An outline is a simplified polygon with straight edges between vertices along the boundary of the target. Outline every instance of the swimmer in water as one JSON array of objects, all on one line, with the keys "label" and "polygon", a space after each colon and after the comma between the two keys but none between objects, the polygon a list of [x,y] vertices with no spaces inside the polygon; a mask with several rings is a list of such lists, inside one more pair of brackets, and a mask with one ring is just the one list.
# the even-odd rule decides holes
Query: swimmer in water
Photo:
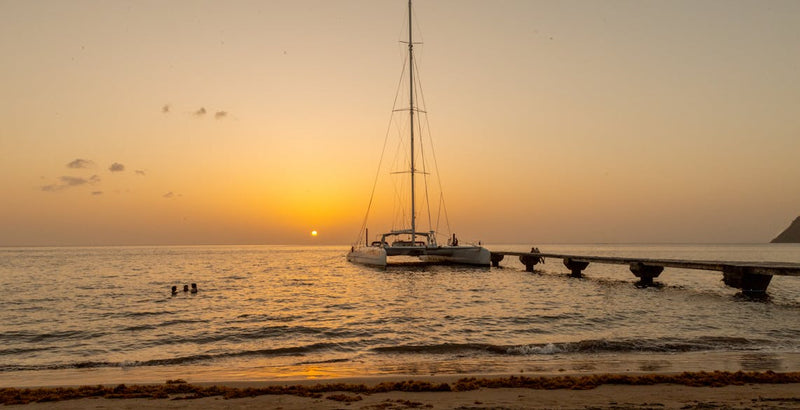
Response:
[{"label": "swimmer in water", "polygon": [[177,294],[177,286],[172,286],[171,291],[171,293],[173,296]]},{"label": "swimmer in water", "polygon": [[191,286],[191,293],[197,293],[198,291],[198,289],[196,283],[192,283]]}]

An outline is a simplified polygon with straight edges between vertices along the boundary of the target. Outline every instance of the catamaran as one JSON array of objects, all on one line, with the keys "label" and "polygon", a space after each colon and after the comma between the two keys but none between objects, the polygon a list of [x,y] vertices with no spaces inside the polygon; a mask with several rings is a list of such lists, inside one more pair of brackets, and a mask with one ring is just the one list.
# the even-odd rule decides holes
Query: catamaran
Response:
[{"label": "catamaran", "polygon": [[410,179],[410,213],[408,220],[409,224],[406,228],[391,230],[380,235],[379,239],[370,241],[365,222],[359,235],[359,242],[353,245],[347,256],[347,260],[354,263],[383,267],[389,262],[388,258],[397,256],[416,257],[422,262],[433,263],[447,263],[483,266],[490,266],[491,258],[489,251],[479,245],[460,245],[455,234],[448,236],[447,245],[440,245],[437,241],[437,232],[433,229],[426,231],[418,229],[417,216],[416,180],[417,174],[428,174],[416,168],[415,149],[415,129],[420,131],[419,120],[419,113],[424,113],[415,102],[415,66],[412,15],[412,1],[408,0],[408,53],[407,57],[408,67],[409,99],[408,107],[398,111],[407,111],[409,115],[410,165],[408,169],[401,172],[408,174]]}]

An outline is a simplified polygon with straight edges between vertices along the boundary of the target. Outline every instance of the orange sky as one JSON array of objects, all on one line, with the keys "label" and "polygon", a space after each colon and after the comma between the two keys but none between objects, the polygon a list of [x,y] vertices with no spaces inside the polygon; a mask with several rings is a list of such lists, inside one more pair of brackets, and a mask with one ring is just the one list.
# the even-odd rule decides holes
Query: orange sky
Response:
[{"label": "orange sky", "polygon": [[[405,1],[321,0],[207,2],[203,1],[0,1],[0,193],[0,246],[163,244],[350,244],[359,234],[404,58]],[[601,2],[420,0],[414,4],[423,46],[418,47],[419,64],[451,225],[462,238],[490,243],[702,242],[767,242],[800,214],[800,23],[800,3],[793,1],[611,1]]]}]

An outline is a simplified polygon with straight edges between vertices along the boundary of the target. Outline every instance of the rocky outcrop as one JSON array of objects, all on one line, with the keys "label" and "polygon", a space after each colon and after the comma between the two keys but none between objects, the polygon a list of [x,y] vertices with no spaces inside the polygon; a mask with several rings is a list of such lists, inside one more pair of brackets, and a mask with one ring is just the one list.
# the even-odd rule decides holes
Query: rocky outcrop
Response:
[{"label": "rocky outcrop", "polygon": [[772,243],[800,243],[800,217],[797,217],[791,224],[791,225],[770,242]]}]

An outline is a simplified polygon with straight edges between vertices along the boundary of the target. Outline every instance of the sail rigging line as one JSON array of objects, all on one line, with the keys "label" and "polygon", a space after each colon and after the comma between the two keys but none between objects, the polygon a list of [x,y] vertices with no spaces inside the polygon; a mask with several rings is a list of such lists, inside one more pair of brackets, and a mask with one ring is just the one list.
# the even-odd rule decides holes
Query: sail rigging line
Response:
[{"label": "sail rigging line", "polygon": [[414,74],[413,33],[412,14],[413,16],[412,0],[408,0],[408,11],[409,15],[408,26],[408,55],[409,77],[409,105],[410,145],[410,156],[411,206],[411,244],[416,243],[416,231],[415,176],[414,128]]},{"label": "sail rigging line", "polygon": [[[407,217],[405,203],[407,203],[404,196],[407,192],[406,185],[406,178],[390,178],[394,191],[394,199],[392,207],[392,217],[391,230],[394,231],[400,229],[407,229]],[[401,172],[402,173],[406,173],[409,171]]]},{"label": "sail rigging line", "polygon": [[[413,17],[416,22],[415,26],[417,29],[415,33],[415,37],[420,38],[421,40],[417,42],[414,43],[416,44],[420,44],[420,45],[424,43],[423,32],[423,31],[420,26],[419,20],[416,14],[416,9],[413,7],[411,7],[412,13],[413,13]],[[410,0],[409,3],[411,3]]]},{"label": "sail rigging line", "polygon": [[[422,165],[422,173],[427,176],[424,179],[424,186],[425,202],[426,206],[429,231],[431,230],[435,231],[431,215],[431,207],[428,181],[427,177],[428,173],[427,166],[427,162],[425,154],[425,142],[424,140],[425,134],[423,130],[428,130],[428,144],[432,145],[433,142],[428,128],[423,128],[423,123],[419,117],[417,120],[418,133],[420,142],[419,149]],[[421,93],[422,87],[421,76],[418,74],[414,86],[417,91],[418,97]],[[417,66],[415,61],[414,64],[419,74],[419,67]],[[425,116],[426,124],[428,121],[428,117],[426,112]],[[423,99],[421,106],[425,107]]]},{"label": "sail rigging line", "polygon": [[[408,151],[402,148],[406,145],[407,126],[409,125],[403,120],[406,118],[399,118],[395,113],[409,110],[405,109],[393,109],[391,119],[392,128],[396,131],[397,141],[394,150],[394,156],[389,167],[391,169],[400,169],[405,171],[390,172],[389,175],[409,173],[409,158],[404,154]],[[391,213],[392,217],[391,230],[408,229],[407,225],[408,217],[406,208],[403,204],[407,203],[405,195],[407,187],[405,178],[390,178],[391,183],[394,190],[394,199]],[[398,91],[404,87],[405,83],[404,80]],[[405,79],[403,75],[401,81]]]},{"label": "sail rigging line", "polygon": [[[443,210],[445,215],[445,222],[447,227],[448,237],[452,232],[449,221],[449,218],[443,193],[444,189],[441,179],[441,174],[439,171],[437,157],[435,153],[435,148],[433,141],[429,119],[427,112],[425,116],[425,122],[430,146],[431,154],[433,159],[434,171],[436,175],[437,181],[439,187],[440,199],[438,206],[440,207],[439,211]],[[418,94],[422,107],[427,107],[421,80],[419,80],[419,90]],[[435,231],[438,231],[439,220],[437,216],[437,222]],[[419,72],[418,67],[417,70]]]},{"label": "sail rigging line", "polygon": [[[376,189],[380,174],[381,169],[392,126],[393,118],[393,114],[391,114],[385,135],[380,157],[370,196],[365,216],[362,225],[358,234],[358,238],[355,242],[355,244],[359,244],[363,238],[368,221],[369,216],[374,199]],[[402,85],[405,72],[405,60],[403,66],[396,90],[394,100],[392,106],[395,107],[397,103]],[[365,240],[365,245],[369,245],[368,241]]]},{"label": "sail rigging line", "polygon": [[[414,136],[415,126],[418,131],[420,157],[422,161],[422,169],[425,199],[425,205],[428,222],[428,231],[435,231],[432,221],[429,187],[427,164],[425,157],[423,123],[419,114],[415,125],[414,112],[425,114],[425,123],[429,123],[424,102],[415,106],[415,94],[420,94],[422,86],[419,74],[420,71],[413,50],[414,44],[423,44],[423,42],[413,42],[414,25],[412,23],[412,17],[416,18],[415,10],[412,6],[412,1],[408,0],[408,41],[409,93],[409,97],[410,155],[411,204],[411,241],[415,243],[416,227],[416,201],[415,174],[419,172],[415,167],[416,154],[414,148]],[[421,31],[417,22],[418,37],[422,37]],[[428,141],[432,146],[432,138],[428,132]]]}]

